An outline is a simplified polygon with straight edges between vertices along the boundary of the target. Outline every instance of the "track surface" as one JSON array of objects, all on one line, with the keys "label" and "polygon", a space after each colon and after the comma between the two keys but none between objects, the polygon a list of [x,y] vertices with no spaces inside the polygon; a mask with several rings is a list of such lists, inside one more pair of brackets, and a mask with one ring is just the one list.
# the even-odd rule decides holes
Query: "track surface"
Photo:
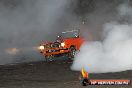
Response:
[{"label": "track surface", "polygon": [[[70,70],[71,63],[63,61],[59,61],[55,62],[47,62],[49,63],[43,62],[29,63],[25,63],[21,64],[13,65],[0,66],[0,88],[83,88],[85,87],[81,86],[80,81],[78,81],[78,77],[80,74],[80,72],[75,72]],[[132,79],[132,71],[125,71],[123,72],[114,73],[100,74],[90,74],[90,78],[93,79],[113,79],[117,78],[122,79]],[[127,85],[122,86],[118,86],[112,85],[114,86],[109,86],[103,85],[105,86],[88,86],[84,88],[132,88],[132,85],[126,86]]]}]

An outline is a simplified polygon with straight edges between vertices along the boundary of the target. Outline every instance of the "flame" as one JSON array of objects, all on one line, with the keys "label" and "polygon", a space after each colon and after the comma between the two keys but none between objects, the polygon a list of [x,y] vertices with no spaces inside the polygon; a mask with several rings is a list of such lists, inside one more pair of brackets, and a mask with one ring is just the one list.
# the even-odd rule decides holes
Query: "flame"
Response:
[{"label": "flame", "polygon": [[88,72],[83,70],[85,69],[83,67],[81,72],[82,74],[83,79],[84,78],[88,78]]}]

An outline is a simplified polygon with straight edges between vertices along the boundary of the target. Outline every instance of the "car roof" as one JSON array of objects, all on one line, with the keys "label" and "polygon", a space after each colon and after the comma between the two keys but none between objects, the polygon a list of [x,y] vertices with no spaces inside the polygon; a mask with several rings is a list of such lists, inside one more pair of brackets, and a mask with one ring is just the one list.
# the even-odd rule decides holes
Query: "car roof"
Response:
[{"label": "car roof", "polygon": [[74,31],[79,32],[79,30],[72,30],[63,32],[62,33],[72,32],[76,32]]}]

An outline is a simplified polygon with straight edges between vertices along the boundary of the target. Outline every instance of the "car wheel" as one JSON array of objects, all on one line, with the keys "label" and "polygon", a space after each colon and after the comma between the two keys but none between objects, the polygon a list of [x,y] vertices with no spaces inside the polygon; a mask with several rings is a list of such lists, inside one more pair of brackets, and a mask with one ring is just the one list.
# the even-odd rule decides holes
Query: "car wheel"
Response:
[{"label": "car wheel", "polygon": [[71,59],[73,59],[76,53],[76,48],[75,47],[70,47],[69,52],[68,58],[69,57]]},{"label": "car wheel", "polygon": [[49,62],[53,61],[53,56],[45,56],[46,61]]}]

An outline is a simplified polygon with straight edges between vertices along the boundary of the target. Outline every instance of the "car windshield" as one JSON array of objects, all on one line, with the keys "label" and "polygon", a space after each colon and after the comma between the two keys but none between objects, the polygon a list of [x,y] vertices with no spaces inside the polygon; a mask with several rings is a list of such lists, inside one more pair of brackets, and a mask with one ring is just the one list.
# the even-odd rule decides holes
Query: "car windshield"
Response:
[{"label": "car windshield", "polygon": [[79,36],[78,30],[75,30],[71,31],[62,32],[62,35],[61,33],[62,38],[74,38]]}]

